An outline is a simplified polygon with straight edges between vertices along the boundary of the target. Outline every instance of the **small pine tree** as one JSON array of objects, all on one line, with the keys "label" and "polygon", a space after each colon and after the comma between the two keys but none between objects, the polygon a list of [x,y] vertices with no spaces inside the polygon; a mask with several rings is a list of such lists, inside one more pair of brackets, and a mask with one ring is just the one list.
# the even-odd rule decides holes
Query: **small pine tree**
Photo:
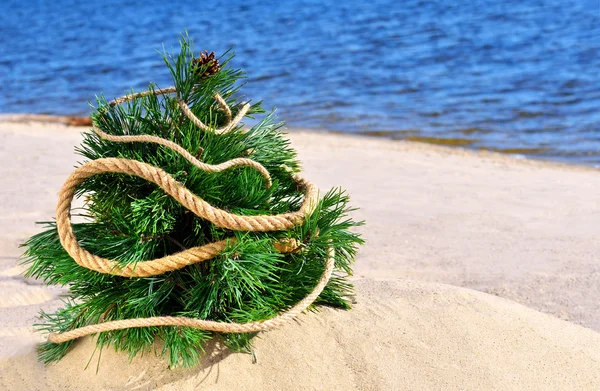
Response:
[{"label": "small pine tree", "polygon": [[[340,189],[330,190],[291,228],[261,231],[228,229],[192,212],[155,183],[135,175],[107,172],[90,175],[75,187],[75,196],[85,196],[85,205],[78,215],[86,219],[69,225],[79,247],[96,256],[111,260],[116,266],[106,272],[85,267],[64,248],[57,222],[40,223],[47,229],[25,242],[26,275],[69,288],[63,308],[52,314],[42,313],[42,330],[58,334],[86,326],[126,319],[172,317],[242,323],[256,322],[272,318],[294,306],[311,292],[324,273],[330,248],[334,250],[334,271],[326,286],[311,306],[327,305],[348,309],[352,286],[347,280],[361,238],[349,229],[360,224],[348,217],[348,196]],[[275,123],[272,111],[248,131],[233,119],[265,113],[260,104],[239,105],[239,81],[245,74],[228,66],[233,55],[227,54],[219,59],[207,53],[195,58],[191,41],[184,35],[178,55],[163,55],[174,82],[173,97],[151,84],[147,92],[109,102],[101,96],[93,114],[94,129],[86,133],[78,152],[90,163],[112,158],[145,163],[161,169],[177,183],[213,207],[238,216],[275,216],[300,210],[306,195],[297,180],[300,167],[295,152],[280,131],[283,123]],[[233,351],[250,352],[251,340],[257,333],[222,333],[184,326],[148,326],[103,331],[97,334],[98,348],[111,344],[131,357],[151,349],[156,339],[163,341],[162,355],[167,355],[171,367],[196,365],[206,341],[217,334]],[[155,275],[135,277],[136,269],[145,262],[218,242],[224,245],[209,259]],[[74,341],[55,342],[51,339],[39,347],[40,359],[46,363],[60,360],[67,352]],[[256,162],[256,166],[240,164],[217,172],[209,172],[192,163],[193,158],[212,166],[242,158]],[[154,136],[141,143],[119,136]],[[173,148],[175,144],[193,157],[188,158]],[[131,275],[122,275],[127,267]],[[169,142],[160,144],[158,138]]]}]

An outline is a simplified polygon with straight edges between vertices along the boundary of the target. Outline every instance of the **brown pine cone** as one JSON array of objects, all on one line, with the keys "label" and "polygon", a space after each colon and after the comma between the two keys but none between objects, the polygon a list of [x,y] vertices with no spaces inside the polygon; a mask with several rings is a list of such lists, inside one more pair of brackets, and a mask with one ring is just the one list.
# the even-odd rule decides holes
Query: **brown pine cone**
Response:
[{"label": "brown pine cone", "polygon": [[219,60],[215,58],[215,53],[213,52],[203,51],[205,52],[200,53],[200,57],[196,58],[192,60],[192,64],[195,68],[196,73],[200,79],[206,78],[215,74],[220,70]]}]

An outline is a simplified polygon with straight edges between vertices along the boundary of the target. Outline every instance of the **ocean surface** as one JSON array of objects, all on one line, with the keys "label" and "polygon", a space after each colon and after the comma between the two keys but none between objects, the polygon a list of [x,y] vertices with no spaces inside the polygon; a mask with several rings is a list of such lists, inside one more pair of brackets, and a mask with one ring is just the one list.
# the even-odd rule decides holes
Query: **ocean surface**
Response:
[{"label": "ocean surface", "polygon": [[232,65],[246,70],[250,79],[242,92],[255,101],[264,100],[266,108],[278,107],[278,117],[293,127],[315,128],[500,151],[532,157],[600,166],[600,0],[504,1],[482,0],[422,1],[407,0],[285,1],[239,1],[217,2],[147,1],[1,0],[0,5],[0,113],[90,114],[89,102],[102,92],[109,99],[134,89],[145,89],[151,80],[162,86],[170,86],[169,74],[157,50],[177,51],[179,34],[187,29],[197,48],[221,53],[233,46],[237,55]]}]

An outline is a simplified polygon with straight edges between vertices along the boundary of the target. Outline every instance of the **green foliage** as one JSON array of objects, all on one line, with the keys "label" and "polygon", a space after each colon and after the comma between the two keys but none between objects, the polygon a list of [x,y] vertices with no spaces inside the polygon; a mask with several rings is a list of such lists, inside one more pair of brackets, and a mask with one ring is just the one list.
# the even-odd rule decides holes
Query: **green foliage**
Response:
[{"label": "green foliage", "polygon": [[[25,275],[70,288],[64,307],[53,314],[42,314],[41,330],[60,332],[102,321],[157,316],[183,316],[227,322],[250,322],[270,318],[294,305],[312,290],[323,273],[328,246],[333,245],[336,253],[334,275],[315,304],[348,308],[352,287],[345,277],[350,274],[357,247],[363,240],[351,229],[360,224],[348,218],[348,196],[340,189],[333,189],[324,195],[313,213],[293,230],[261,233],[232,231],[220,228],[188,211],[155,185],[137,177],[119,174],[102,174],[90,178],[80,185],[77,195],[87,197],[83,213],[90,220],[74,225],[74,232],[81,246],[94,254],[126,264],[134,264],[230,237],[237,239],[218,256],[208,261],[157,276],[145,278],[127,278],[94,272],[76,264],[61,245],[54,222],[43,223],[45,230],[27,240],[24,261],[29,267]],[[239,167],[218,173],[210,173],[197,169],[173,150],[151,143],[118,143],[105,141],[92,132],[87,132],[77,152],[87,160],[110,157],[119,157],[141,161],[162,168],[194,193],[211,204],[240,215],[268,215],[288,212],[299,208],[303,198],[292,178],[300,169],[295,152],[279,130],[283,124],[274,122],[273,112],[248,131],[239,126],[223,136],[201,130],[182,114],[173,97],[150,95],[113,107],[101,96],[92,119],[101,130],[114,135],[155,135],[175,142],[206,163],[216,164],[240,157],[249,157],[265,166],[273,178],[273,187],[267,188],[263,177],[252,168]],[[205,123],[215,127],[223,125],[226,119],[212,97],[218,92],[236,114],[240,86],[236,84],[245,74],[227,66],[232,56],[220,58],[224,67],[216,74],[200,80],[192,63],[193,53],[190,40],[183,36],[179,55],[163,55],[178,91],[177,96],[187,101],[194,113]],[[203,346],[214,333],[183,327],[148,327],[105,332],[97,336],[98,347],[110,345],[129,354],[130,358],[152,349],[156,340],[162,340],[162,355],[167,356],[171,367],[197,364]],[[72,342],[59,344],[47,343],[40,345],[40,359],[46,363],[58,360],[66,354]],[[255,334],[222,334],[223,341],[233,350],[249,352]],[[281,255],[273,246],[274,240],[291,237],[302,243],[300,251]],[[250,115],[264,113],[258,102],[249,111]]]}]

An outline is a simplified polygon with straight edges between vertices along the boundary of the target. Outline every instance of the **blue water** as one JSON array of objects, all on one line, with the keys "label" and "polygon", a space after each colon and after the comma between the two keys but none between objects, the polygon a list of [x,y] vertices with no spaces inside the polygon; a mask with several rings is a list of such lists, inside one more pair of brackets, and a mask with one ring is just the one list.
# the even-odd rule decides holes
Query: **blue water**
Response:
[{"label": "blue water", "polygon": [[443,1],[386,0],[308,1],[271,2],[251,0],[222,2],[134,1],[85,1],[65,0],[43,1],[1,0],[0,5],[0,112],[14,112],[89,115],[88,101],[101,92],[109,98],[119,96],[131,88],[144,89],[151,80],[162,86],[170,85],[169,75],[155,49],[176,48],[178,35],[187,28],[198,50],[206,49],[220,53],[233,46],[238,54],[233,65],[246,69],[250,78],[243,92],[254,100],[264,100],[266,108],[277,106],[279,117],[287,121],[290,127],[304,127],[414,139],[424,138],[447,139],[467,147],[506,150],[531,156],[593,165],[600,164],[600,0],[506,1],[461,0]]}]

